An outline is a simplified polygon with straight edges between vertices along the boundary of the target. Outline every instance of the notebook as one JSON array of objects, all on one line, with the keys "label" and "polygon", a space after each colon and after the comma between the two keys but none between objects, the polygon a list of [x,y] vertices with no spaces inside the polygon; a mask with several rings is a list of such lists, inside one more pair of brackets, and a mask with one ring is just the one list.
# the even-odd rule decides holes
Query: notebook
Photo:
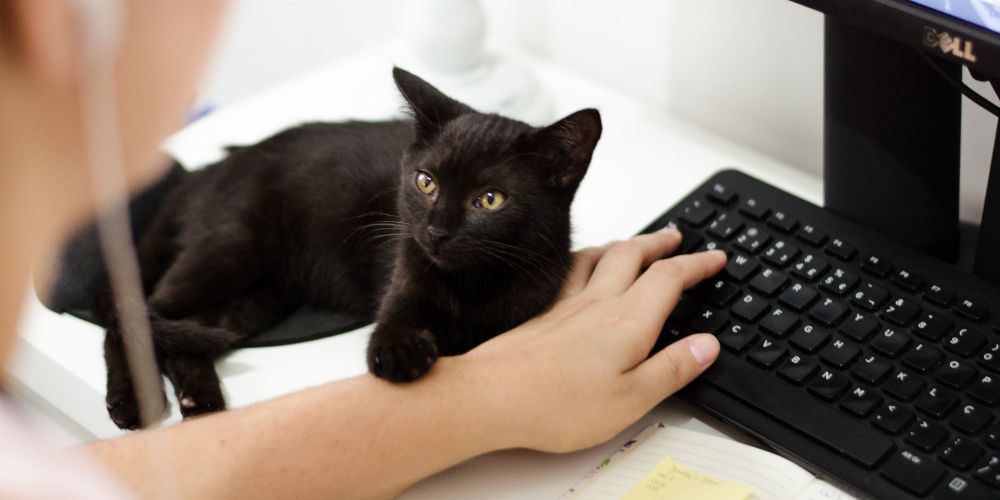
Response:
[{"label": "notebook", "polygon": [[853,496],[822,480],[790,461],[775,454],[725,438],[658,423],[646,428],[598,466],[563,497],[574,500],[597,500],[614,499],[645,500],[655,498],[785,500],[852,500]]}]

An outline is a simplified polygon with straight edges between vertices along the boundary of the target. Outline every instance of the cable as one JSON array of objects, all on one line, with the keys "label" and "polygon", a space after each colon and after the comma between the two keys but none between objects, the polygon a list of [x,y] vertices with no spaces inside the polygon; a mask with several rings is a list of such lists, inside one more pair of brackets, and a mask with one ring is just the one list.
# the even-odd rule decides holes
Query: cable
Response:
[{"label": "cable", "polygon": [[1000,106],[995,105],[985,97],[974,90],[959,79],[955,79],[941,68],[938,62],[921,50],[915,49],[918,54],[929,64],[931,68],[943,78],[948,83],[972,101],[987,111],[1000,118]]}]

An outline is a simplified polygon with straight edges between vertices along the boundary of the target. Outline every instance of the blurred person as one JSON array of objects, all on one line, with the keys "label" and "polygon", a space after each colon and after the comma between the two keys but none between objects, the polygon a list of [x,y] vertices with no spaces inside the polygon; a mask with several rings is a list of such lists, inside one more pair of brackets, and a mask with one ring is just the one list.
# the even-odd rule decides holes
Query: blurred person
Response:
[{"label": "blurred person", "polygon": [[[679,232],[668,230],[577,252],[576,263],[559,300],[545,313],[463,355],[441,359],[425,378],[410,384],[391,384],[368,374],[306,390],[257,405],[95,443],[52,455],[36,437],[26,434],[14,403],[0,393],[0,498],[107,498],[175,496],[182,498],[288,497],[292,498],[379,497],[393,495],[418,480],[485,452],[518,447],[564,453],[605,442],[706,369],[718,355],[718,342],[708,334],[691,335],[648,358],[650,350],[682,290],[719,271],[726,264],[723,252],[711,252],[667,258],[680,244]],[[33,263],[50,260],[67,233],[93,213],[96,204],[86,160],[87,137],[82,118],[81,80],[87,69],[81,38],[87,34],[80,0],[6,0],[0,4],[0,247],[0,367],[11,359],[17,323]],[[127,185],[135,191],[160,175],[157,145],[180,126],[224,5],[222,0],[124,1],[122,34],[115,62],[116,94]]]}]

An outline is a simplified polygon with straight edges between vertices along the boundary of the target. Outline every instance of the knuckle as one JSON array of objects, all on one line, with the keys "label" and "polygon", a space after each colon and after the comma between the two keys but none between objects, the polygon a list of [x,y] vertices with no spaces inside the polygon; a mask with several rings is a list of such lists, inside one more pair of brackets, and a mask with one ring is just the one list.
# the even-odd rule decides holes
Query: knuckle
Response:
[{"label": "knuckle", "polygon": [[651,264],[649,270],[666,278],[670,278],[680,276],[682,270],[680,265],[674,259],[662,259]]},{"label": "knuckle", "polygon": [[641,256],[642,252],[642,249],[640,244],[634,240],[630,239],[616,242],[612,247],[611,251],[624,256]]}]

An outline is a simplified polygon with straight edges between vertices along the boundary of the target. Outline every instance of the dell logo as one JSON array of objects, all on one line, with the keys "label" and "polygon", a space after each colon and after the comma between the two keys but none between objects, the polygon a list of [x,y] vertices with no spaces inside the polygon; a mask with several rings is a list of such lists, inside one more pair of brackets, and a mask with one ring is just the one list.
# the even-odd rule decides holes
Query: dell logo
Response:
[{"label": "dell logo", "polygon": [[943,31],[938,31],[929,27],[925,27],[923,42],[926,47],[936,47],[946,54],[950,54],[971,63],[975,63],[977,58],[973,51],[973,42],[970,40],[964,40],[960,37],[951,35]]}]

